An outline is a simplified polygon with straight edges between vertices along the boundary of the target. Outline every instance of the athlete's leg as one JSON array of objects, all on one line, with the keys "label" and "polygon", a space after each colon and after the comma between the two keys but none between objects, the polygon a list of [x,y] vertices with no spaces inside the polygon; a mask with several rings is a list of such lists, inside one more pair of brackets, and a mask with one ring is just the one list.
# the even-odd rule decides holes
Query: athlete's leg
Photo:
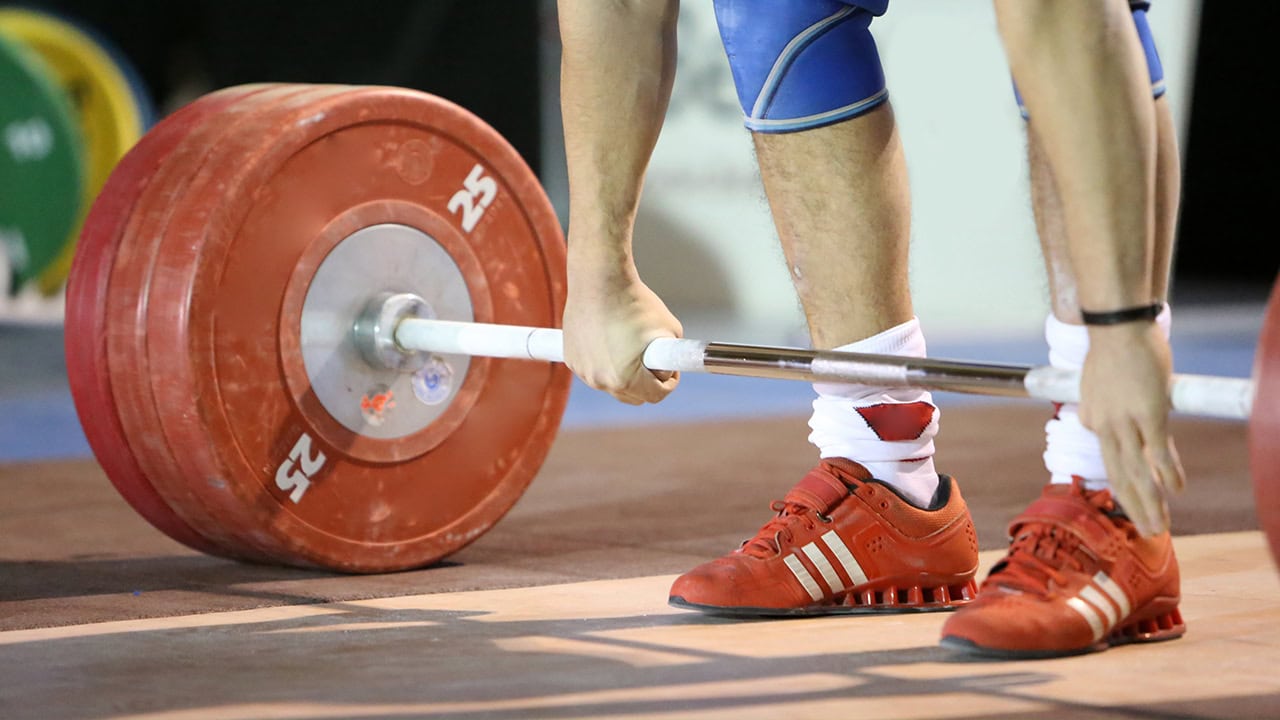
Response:
[{"label": "athlete's leg", "polygon": [[803,304],[814,347],[829,349],[866,338],[913,319],[908,283],[909,195],[905,158],[890,105],[886,102],[863,116],[819,129],[787,134],[753,134],[767,196],[797,293]]},{"label": "athlete's leg", "polygon": [[[1155,106],[1156,144],[1154,240],[1151,281],[1155,298],[1167,300],[1181,185],[1181,168],[1176,131],[1165,94],[1163,71],[1145,17],[1145,10],[1139,9],[1134,13],[1147,60],[1149,80],[1152,86]],[[1028,151],[1031,173],[1032,198],[1036,224],[1049,276],[1053,316],[1063,323],[1081,325],[1079,302],[1067,252],[1065,222],[1058,190],[1038,135],[1036,123],[1028,119]]]},{"label": "athlete's leg", "polygon": [[[1045,325],[1052,365],[1079,369],[1087,361],[1106,384],[1088,387],[1087,366],[1083,400],[1113,408],[1154,403],[1159,411],[1156,426],[1140,415],[1126,422],[1154,457],[1162,438],[1173,453],[1164,433],[1168,347],[1157,328],[1141,324],[1118,335],[1092,335],[1081,323],[1081,309],[1099,311],[1095,303],[1111,289],[1135,291],[1119,301],[1165,297],[1178,183],[1176,148],[1165,102],[1157,99],[1154,110],[1142,82],[1135,44],[1123,34],[1128,7],[1113,1],[1061,3],[1048,0],[997,0],[997,8],[1030,25],[1003,29],[1018,79],[1040,85],[1030,112],[1030,143],[1037,220],[1053,287],[1053,313]],[[1046,463],[1055,479],[1034,503],[1010,524],[1011,548],[984,581],[976,600],[944,623],[942,644],[971,652],[1007,658],[1028,658],[1081,653],[1123,643],[1171,639],[1186,632],[1179,610],[1179,572],[1169,533],[1161,530],[1146,498],[1129,496],[1109,488],[1115,457],[1116,426],[1102,427],[1097,437],[1083,428],[1072,406],[1064,406],[1049,424]],[[1127,459],[1121,467],[1131,484],[1143,472]],[[1060,86],[1045,88],[1055,68],[1065,75]],[[1025,32],[1044,33],[1028,45]]]},{"label": "athlete's leg", "polygon": [[[876,47],[867,29],[873,13],[885,9],[835,1],[717,0],[716,7],[748,128],[752,129],[763,181],[782,244],[816,347],[923,356],[924,340],[912,311],[907,281],[909,204],[904,155],[886,95]],[[978,551],[971,518],[953,482],[938,477],[931,462],[938,415],[928,392],[857,385],[817,384],[811,438],[824,459],[774,507],[778,514],[740,549],[684,574],[672,586],[673,605],[736,614],[810,614],[885,609],[954,607],[972,598]]]},{"label": "athlete's leg", "polygon": [[[1079,299],[1067,247],[1065,218],[1053,173],[1045,156],[1034,118],[1028,118],[1028,142],[1033,208],[1050,284],[1052,315],[1046,322],[1046,336],[1050,346],[1050,362],[1056,366],[1079,371],[1088,349],[1088,333],[1081,323]],[[1172,117],[1164,92],[1163,72],[1142,10],[1138,10],[1135,19],[1148,61],[1148,75],[1155,96],[1156,152],[1154,207],[1154,239],[1151,257],[1151,279],[1154,299],[1167,301],[1181,183],[1181,171],[1177,139]],[[1046,464],[1055,482],[1070,482],[1073,476],[1082,477],[1091,489],[1107,488],[1107,476],[1096,436],[1081,424],[1075,403],[1062,407],[1046,427],[1047,439]],[[1167,308],[1159,320],[1162,330],[1168,335],[1172,313]]]},{"label": "athlete's leg", "polygon": [[868,29],[874,12],[883,12],[886,3],[848,3],[837,0],[779,3],[769,0],[717,0],[716,11],[748,128],[752,130],[766,192],[815,347],[832,348],[871,336],[913,318],[907,283],[909,200],[904,154],[890,107],[875,43]]},{"label": "athlete's leg", "polygon": [[[772,0],[719,0],[716,11],[748,127],[752,130],[761,174],[785,256],[816,347],[923,356],[925,344],[912,310],[907,275],[910,205],[904,154],[889,102],[877,50],[869,29],[873,14],[885,6],[827,0],[799,3],[777,3]],[[811,437],[823,456],[855,459],[918,505],[928,506],[939,483],[931,459],[938,418],[929,393],[910,390],[819,383]]]}]

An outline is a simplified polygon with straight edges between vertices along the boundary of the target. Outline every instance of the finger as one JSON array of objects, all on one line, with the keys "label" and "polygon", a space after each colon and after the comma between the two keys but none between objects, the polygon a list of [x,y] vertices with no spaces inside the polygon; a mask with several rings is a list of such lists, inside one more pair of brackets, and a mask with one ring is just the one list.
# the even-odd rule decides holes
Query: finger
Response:
[{"label": "finger", "polygon": [[[682,329],[679,322],[673,319],[674,327],[669,329],[675,334],[669,334],[659,333],[647,337],[645,341],[646,350],[655,340],[682,337]],[[657,378],[661,382],[665,382],[674,374],[673,370],[649,369],[648,371]],[[643,353],[637,361],[643,366]]]},{"label": "finger", "polygon": [[626,386],[621,386],[613,376],[606,377],[601,375],[580,375],[579,379],[586,385],[594,390],[606,393],[618,400],[629,405],[640,405],[644,403],[643,399],[639,397]]},{"label": "finger", "polygon": [[1186,476],[1185,471],[1175,444],[1172,438],[1168,438],[1167,448],[1171,461],[1174,473],[1168,486],[1175,492],[1179,493],[1185,490],[1186,484]]},{"label": "finger", "polygon": [[651,400],[651,402],[656,402],[664,398],[672,392],[678,385],[680,381],[680,377],[678,372],[671,372],[666,374],[666,378],[657,378],[657,388],[656,393],[660,393],[655,400]]},{"label": "finger", "polygon": [[666,380],[661,380],[654,374],[643,370],[638,372],[632,382],[626,389],[629,394],[640,399],[645,402],[654,403],[660,402],[675,388],[679,381],[677,374],[669,374]]},{"label": "finger", "polygon": [[1180,491],[1185,484],[1185,477],[1167,428],[1168,413],[1163,409],[1154,413],[1138,419],[1137,429],[1140,435],[1143,456],[1152,474],[1152,488],[1157,496],[1158,504],[1155,509],[1159,511],[1160,531],[1168,530],[1170,526],[1168,499],[1169,493]]},{"label": "finger", "polygon": [[1159,412],[1141,425],[1140,429],[1148,460],[1161,480],[1165,491],[1180,492],[1185,488],[1185,475],[1172,438],[1168,432],[1168,412]]},{"label": "finger", "polygon": [[1141,533],[1148,536],[1158,534],[1168,528],[1168,513],[1163,488],[1147,457],[1139,428],[1132,423],[1122,422],[1115,434],[1129,482],[1128,493],[1130,503],[1137,505],[1125,508]]},{"label": "finger", "polygon": [[1167,440],[1163,443],[1147,444],[1145,448],[1146,456],[1152,470],[1159,482],[1160,487],[1167,493],[1181,491],[1185,481],[1182,475],[1182,469],[1170,444]]},{"label": "finger", "polygon": [[1129,483],[1129,479],[1125,471],[1117,441],[1113,435],[1099,429],[1094,431],[1097,438],[1108,480],[1116,499],[1124,507]]},{"label": "finger", "polygon": [[1120,439],[1114,431],[1099,425],[1095,432],[1098,437],[1100,447],[1113,493],[1122,510],[1128,515],[1140,532],[1146,533],[1147,524],[1142,499],[1134,490],[1134,478],[1126,462]]},{"label": "finger", "polygon": [[618,390],[610,392],[611,395],[620,401],[629,405],[638,406],[645,404],[645,400],[641,397],[634,394],[627,390]]},{"label": "finger", "polygon": [[1150,537],[1165,529],[1164,495],[1157,485],[1157,477],[1148,461],[1137,428],[1130,426],[1115,436],[1119,442],[1121,459],[1128,482],[1123,505],[1140,533]]},{"label": "finger", "polygon": [[1171,490],[1180,491],[1185,482],[1173,443],[1168,431],[1168,412],[1166,407],[1138,418],[1138,428],[1148,461],[1160,479],[1163,487],[1166,491]]},{"label": "finger", "polygon": [[624,383],[621,378],[615,378],[608,391],[612,395],[619,400],[627,404],[635,406],[643,405],[646,401],[642,393],[637,391],[633,377],[630,382]]},{"label": "finger", "polygon": [[680,374],[677,372],[673,372],[667,379],[660,381],[664,391],[663,397],[669,394],[676,389],[680,381]]},{"label": "finger", "polygon": [[1131,488],[1131,482],[1120,458],[1121,454],[1117,444],[1112,438],[1108,437],[1104,440],[1100,434],[1100,444],[1109,482],[1115,500],[1123,511],[1133,519],[1136,525],[1142,523],[1142,518],[1137,515],[1139,499],[1133,495]]}]

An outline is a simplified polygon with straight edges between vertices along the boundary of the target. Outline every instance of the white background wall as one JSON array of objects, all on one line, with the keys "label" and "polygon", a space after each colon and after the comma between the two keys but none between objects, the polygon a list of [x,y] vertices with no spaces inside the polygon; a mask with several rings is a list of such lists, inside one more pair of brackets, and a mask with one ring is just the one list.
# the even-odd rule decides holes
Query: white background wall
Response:
[{"label": "white background wall", "polygon": [[[1047,306],[1047,291],[1029,206],[1023,132],[989,0],[898,0],[886,16],[873,22],[907,155],[913,197],[911,281],[917,310],[930,336],[1021,335],[1039,332]],[[714,339],[777,342],[802,337],[803,321],[769,217],[747,133],[742,122],[709,1],[684,0],[679,28],[680,58],[671,108],[651,166],[636,233],[637,258],[643,277],[693,329],[705,333],[724,328]],[[1164,63],[1175,122],[1185,128],[1200,0],[1156,0],[1150,19]],[[564,207],[562,159],[554,159],[546,180],[554,199]],[[554,137],[548,157],[557,158]],[[858,288],[851,288],[851,302],[857,302]]]}]

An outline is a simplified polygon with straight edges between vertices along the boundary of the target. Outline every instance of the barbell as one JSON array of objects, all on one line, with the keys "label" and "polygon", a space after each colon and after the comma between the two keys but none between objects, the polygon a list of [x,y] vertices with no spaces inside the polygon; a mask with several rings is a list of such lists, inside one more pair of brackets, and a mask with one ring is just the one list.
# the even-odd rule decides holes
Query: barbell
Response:
[{"label": "barbell", "polygon": [[[429,565],[477,539],[509,510],[536,474],[557,431],[570,386],[558,324],[565,295],[565,244],[555,213],[531,170],[503,138],[467,110],[425,93],[395,88],[279,84],[234,87],[204,96],[161,121],[121,160],[87,218],[68,284],[66,356],[73,397],[92,450],[114,485],[142,516],[173,539],[207,553],[246,560],[356,572],[392,571]],[[649,345],[643,360],[650,369],[850,382],[1077,401],[1079,376],[1049,368],[663,339]],[[1266,314],[1254,379],[1176,375],[1172,387],[1175,410],[1219,417],[1248,419],[1259,518],[1280,557],[1280,489],[1274,445],[1280,420],[1271,398],[1280,379],[1280,313],[1274,296]]]}]

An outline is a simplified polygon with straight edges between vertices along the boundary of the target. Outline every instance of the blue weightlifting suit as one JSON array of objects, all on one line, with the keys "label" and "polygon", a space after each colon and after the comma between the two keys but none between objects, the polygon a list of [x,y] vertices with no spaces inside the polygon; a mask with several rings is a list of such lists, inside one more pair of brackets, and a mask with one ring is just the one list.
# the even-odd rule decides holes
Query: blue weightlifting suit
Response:
[{"label": "blue weightlifting suit", "polygon": [[[877,46],[868,28],[873,19],[886,13],[890,0],[714,0],[714,9],[747,128],[759,133],[782,133],[821,127],[862,115],[885,102],[889,98]],[[1163,70],[1146,17],[1149,1],[1130,0],[1133,19],[1144,49],[1154,97],[1159,98],[1165,91]]]},{"label": "blue weightlifting suit", "polygon": [[714,8],[748,129],[769,133],[790,132],[832,124],[865,113],[888,99],[884,76],[875,42],[868,29],[872,18],[885,13],[889,0],[715,0]]}]

